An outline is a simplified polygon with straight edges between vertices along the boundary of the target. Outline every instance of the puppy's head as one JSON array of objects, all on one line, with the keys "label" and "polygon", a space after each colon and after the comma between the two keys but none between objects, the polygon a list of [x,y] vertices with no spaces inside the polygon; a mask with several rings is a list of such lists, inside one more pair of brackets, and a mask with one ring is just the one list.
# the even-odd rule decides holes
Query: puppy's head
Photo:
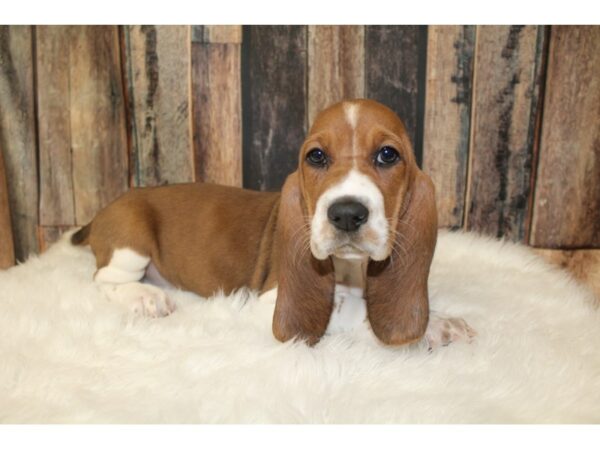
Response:
[{"label": "puppy's head", "polygon": [[390,255],[394,243],[399,237],[394,233],[409,186],[414,179],[417,168],[408,136],[402,122],[391,110],[379,103],[368,100],[356,100],[336,104],[320,113],[316,119],[300,151],[299,170],[300,183],[310,223],[310,246],[313,256],[322,260],[332,255],[344,259],[369,258],[376,261],[383,261]]},{"label": "puppy's head", "polygon": [[289,176],[283,188],[278,216],[279,256],[278,294],[273,323],[275,337],[283,341],[299,336],[315,342],[324,334],[331,314],[335,282],[331,257],[368,260],[365,296],[369,321],[376,336],[385,343],[396,345],[412,341],[424,334],[428,319],[427,281],[437,235],[437,218],[433,185],[428,177],[418,169],[406,131],[400,119],[385,106],[370,100],[356,100],[336,104],[319,114],[300,151],[298,170]]}]

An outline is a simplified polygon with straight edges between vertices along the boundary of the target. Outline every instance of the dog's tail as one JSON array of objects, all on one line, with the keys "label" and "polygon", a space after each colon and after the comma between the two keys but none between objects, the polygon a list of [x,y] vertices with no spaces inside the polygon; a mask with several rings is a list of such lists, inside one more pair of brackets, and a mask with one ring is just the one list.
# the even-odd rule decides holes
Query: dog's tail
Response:
[{"label": "dog's tail", "polygon": [[84,245],[88,244],[88,240],[91,229],[91,223],[90,223],[83,227],[71,236],[71,243],[74,245]]}]

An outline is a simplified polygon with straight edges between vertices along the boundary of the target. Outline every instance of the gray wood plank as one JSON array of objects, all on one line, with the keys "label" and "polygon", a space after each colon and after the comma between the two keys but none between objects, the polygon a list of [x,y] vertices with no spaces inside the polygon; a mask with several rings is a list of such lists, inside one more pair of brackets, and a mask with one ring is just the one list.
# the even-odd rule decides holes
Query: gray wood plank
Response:
[{"label": "gray wood plank", "polygon": [[32,26],[0,26],[0,148],[3,152],[9,198],[16,259],[23,262],[30,254],[38,252],[39,248],[37,239],[38,207],[38,181],[33,77]]},{"label": "gray wood plank", "polygon": [[307,131],[307,102],[306,81],[307,71],[306,54],[307,30],[305,26],[244,26],[242,63],[243,67],[243,109],[244,143],[243,155],[244,187],[263,190],[279,190],[287,176],[296,169],[299,150]]},{"label": "gray wood plank", "polygon": [[522,241],[527,237],[526,224],[529,213],[530,198],[532,194],[530,184],[533,171],[532,167],[541,80],[542,57],[545,33],[543,27],[533,26],[480,26],[477,31],[470,148],[470,164],[467,194],[466,228],[500,237],[506,237],[515,241]]},{"label": "gray wood plank", "polygon": [[126,44],[126,73],[130,111],[130,125],[132,129],[132,183],[137,186],[148,186],[193,181],[194,175],[191,111],[191,39],[189,26],[166,26],[129,26],[124,29]]},{"label": "gray wood plank", "polygon": [[365,32],[365,62],[366,96],[383,103],[396,112],[403,121],[413,145],[417,162],[421,165],[422,157],[422,142],[423,126],[426,54],[427,42],[427,26],[367,26]]}]

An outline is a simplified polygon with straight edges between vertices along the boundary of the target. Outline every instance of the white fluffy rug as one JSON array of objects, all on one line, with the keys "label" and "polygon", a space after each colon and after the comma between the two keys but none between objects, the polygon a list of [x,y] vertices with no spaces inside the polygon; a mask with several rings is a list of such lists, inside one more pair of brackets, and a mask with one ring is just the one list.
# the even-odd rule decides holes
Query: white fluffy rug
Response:
[{"label": "white fluffy rug", "polygon": [[314,349],[301,344],[279,344],[271,335],[272,304],[258,303],[256,296],[244,292],[207,301],[185,292],[172,293],[179,309],[164,319],[141,319],[106,301],[92,281],[94,261],[90,251],[61,242],[40,256],[0,274],[0,422],[23,422],[130,423],[201,422],[308,423],[589,422],[600,423],[600,313],[591,306],[591,294],[560,271],[551,268],[523,247],[496,242],[470,234],[441,234],[430,279],[433,309],[463,318],[480,333],[473,344],[455,343],[429,354],[423,344],[400,348],[385,348],[364,334],[327,336]]}]

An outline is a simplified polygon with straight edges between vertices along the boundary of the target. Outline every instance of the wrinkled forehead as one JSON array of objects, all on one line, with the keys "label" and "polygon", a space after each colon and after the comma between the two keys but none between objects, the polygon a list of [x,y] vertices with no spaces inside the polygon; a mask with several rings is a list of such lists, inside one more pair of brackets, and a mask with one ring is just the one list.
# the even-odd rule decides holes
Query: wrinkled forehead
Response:
[{"label": "wrinkled forehead", "polygon": [[378,134],[389,134],[402,139],[406,138],[405,127],[393,111],[381,104],[370,100],[343,101],[330,107],[319,114],[309,132],[309,136],[319,135],[325,137],[332,138],[336,137],[348,139],[372,136]]}]

